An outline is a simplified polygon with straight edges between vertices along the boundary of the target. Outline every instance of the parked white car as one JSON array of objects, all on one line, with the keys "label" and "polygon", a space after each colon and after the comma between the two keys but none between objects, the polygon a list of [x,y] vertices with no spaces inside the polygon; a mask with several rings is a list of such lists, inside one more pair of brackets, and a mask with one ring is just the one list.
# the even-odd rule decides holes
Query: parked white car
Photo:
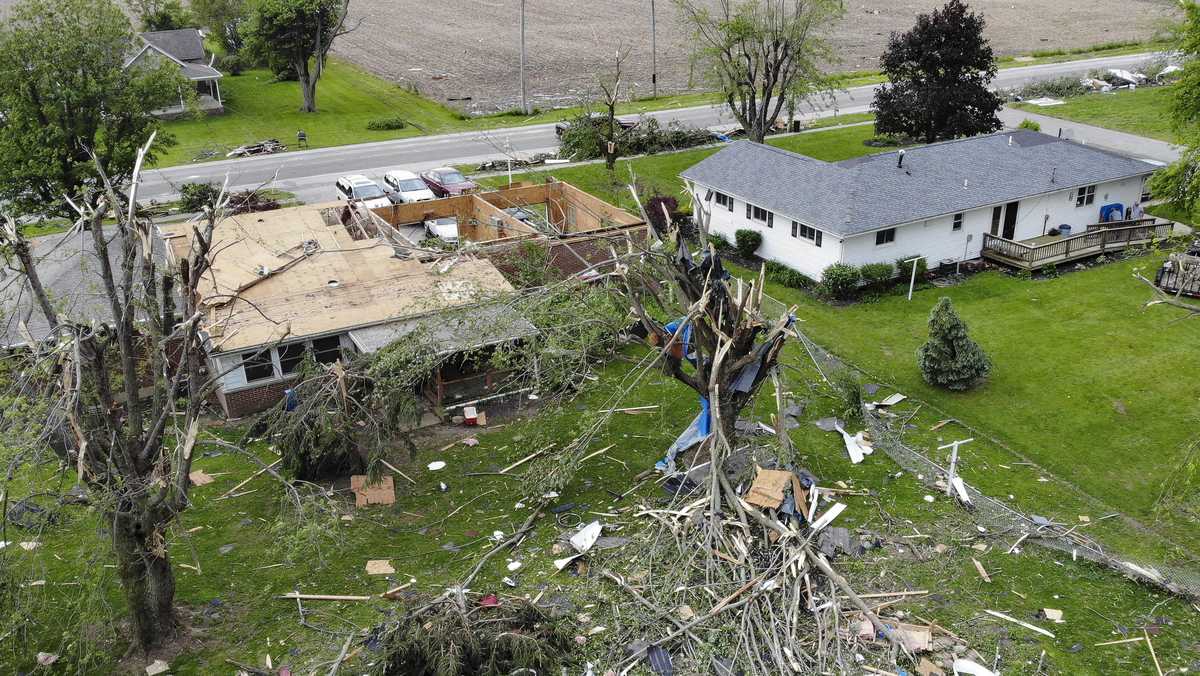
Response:
[{"label": "parked white car", "polygon": [[436,237],[448,243],[454,244],[458,242],[458,238],[457,217],[451,216],[424,221],[427,234],[431,237]]},{"label": "parked white car", "polygon": [[418,174],[405,170],[393,170],[384,174],[383,179],[384,187],[393,203],[404,204],[436,199],[433,192]]},{"label": "parked white car", "polygon": [[371,209],[390,206],[391,202],[382,188],[375,182],[362,175],[348,175],[338,179],[335,185],[338,200],[360,203],[364,206]]}]

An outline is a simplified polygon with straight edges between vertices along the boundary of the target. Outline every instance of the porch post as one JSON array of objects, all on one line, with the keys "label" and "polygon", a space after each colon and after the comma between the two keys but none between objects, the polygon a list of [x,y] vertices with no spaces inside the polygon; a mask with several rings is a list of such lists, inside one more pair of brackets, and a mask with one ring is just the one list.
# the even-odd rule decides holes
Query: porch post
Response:
[{"label": "porch post", "polygon": [[219,86],[219,79],[215,79],[211,81],[215,90],[215,93],[218,104],[222,104]]}]

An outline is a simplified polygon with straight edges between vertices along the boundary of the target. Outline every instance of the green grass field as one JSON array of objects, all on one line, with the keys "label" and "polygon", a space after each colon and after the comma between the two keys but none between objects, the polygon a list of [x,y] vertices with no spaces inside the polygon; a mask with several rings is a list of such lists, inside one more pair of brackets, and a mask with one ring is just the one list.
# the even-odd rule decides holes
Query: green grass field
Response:
[{"label": "green grass field", "polygon": [[1132,91],[1124,90],[1112,93],[1097,93],[1067,99],[1063,105],[1046,107],[1041,107],[1023,103],[1013,105],[1018,109],[1171,142],[1179,142],[1172,123],[1170,111],[1173,90],[1170,86],[1140,88]]},{"label": "green grass field", "polygon": [[[178,143],[159,155],[158,167],[188,163],[203,155],[203,159],[220,159],[233,147],[274,137],[293,148],[297,130],[306,130],[311,148],[396,139],[419,135],[548,123],[574,117],[582,111],[578,108],[542,111],[532,115],[508,113],[466,119],[456,111],[411,92],[344,61],[331,58],[317,92],[318,114],[300,113],[301,96],[296,82],[274,82],[270,72],[262,69],[246,70],[242,75],[224,77],[220,84],[226,109],[225,115],[174,121],[165,125]],[[1001,59],[1001,68],[1132,53],[1163,47],[1159,43],[1106,45],[1059,54],[1042,54],[1019,60],[1009,57]],[[720,97],[711,92],[692,92],[626,102],[619,107],[620,115],[722,103]],[[848,73],[837,80],[837,87],[848,88],[881,83],[885,79],[876,71]],[[376,131],[365,129],[368,121],[399,116],[413,124],[402,130]]]},{"label": "green grass field", "polygon": [[[684,204],[687,198],[678,177],[679,173],[721,149],[716,147],[690,150],[622,160],[618,161],[615,171],[611,175],[602,162],[555,169],[547,169],[514,175],[514,180],[539,181],[552,176],[627,209],[637,209],[626,185],[634,179],[645,191],[676,196]],[[767,143],[792,151],[830,162],[844,160],[880,150],[866,146],[863,142],[874,137],[873,125],[859,125],[841,128],[769,138]],[[498,187],[507,183],[507,176],[494,176],[483,180],[486,184]],[[843,123],[852,124],[863,121],[870,116],[841,116]]]}]

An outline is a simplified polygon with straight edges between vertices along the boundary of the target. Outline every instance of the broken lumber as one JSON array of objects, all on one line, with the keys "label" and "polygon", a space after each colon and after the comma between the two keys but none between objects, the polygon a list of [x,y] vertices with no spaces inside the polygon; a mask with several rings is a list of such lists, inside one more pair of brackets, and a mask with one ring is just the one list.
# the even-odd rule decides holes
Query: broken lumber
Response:
[{"label": "broken lumber", "polygon": [[288,594],[277,596],[278,599],[299,600],[349,601],[368,601],[376,597],[370,596],[343,595],[304,594],[293,592]]},{"label": "broken lumber", "polygon": [[1110,641],[1098,643],[1095,643],[1094,646],[1097,647],[1132,643],[1144,641],[1144,637],[1139,636],[1137,637]]},{"label": "broken lumber", "polygon": [[548,450],[554,446],[552,444],[528,456],[499,471],[499,474],[505,474],[511,470],[516,468],[546,452]]},{"label": "broken lumber", "polygon": [[994,617],[1000,618],[1044,635],[1051,638],[1055,638],[1055,635],[1051,632],[1026,622],[1022,621],[1000,612],[986,609],[985,608],[984,612]]},{"label": "broken lumber", "polygon": [[231,496],[235,492],[247,484],[252,480],[274,468],[282,462],[282,458],[279,458],[270,464],[262,468],[223,494],[218,499],[224,499]]},{"label": "broken lumber", "polygon": [[415,481],[403,472],[397,468],[386,461],[387,460],[380,459],[381,464],[382,464],[411,483],[411,484],[416,485]]}]

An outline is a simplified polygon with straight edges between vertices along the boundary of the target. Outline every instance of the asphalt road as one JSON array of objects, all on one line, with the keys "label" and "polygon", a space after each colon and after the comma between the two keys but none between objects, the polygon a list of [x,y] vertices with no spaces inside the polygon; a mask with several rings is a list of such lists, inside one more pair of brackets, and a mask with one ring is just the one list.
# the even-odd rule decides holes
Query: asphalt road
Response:
[{"label": "asphalt road", "polygon": [[[201,181],[222,182],[228,177],[230,187],[238,189],[268,185],[294,193],[305,202],[331,201],[335,198],[333,184],[338,177],[352,173],[364,174],[377,180],[389,169],[400,168],[421,171],[441,165],[468,164],[510,155],[519,156],[555,151],[556,139],[552,123],[480,132],[466,132],[292,152],[276,155],[192,164],[152,170],[146,174],[139,199],[173,200],[181,183]],[[1144,53],[1132,55],[1001,69],[992,85],[999,88],[1019,87],[1032,82],[1066,76],[1079,76],[1098,68],[1133,68],[1153,55]],[[661,111],[647,114],[664,122],[673,121],[700,127],[720,127],[734,124],[732,116],[722,104]],[[875,86],[866,86],[841,92],[828,104],[811,113],[813,117],[867,111]],[[1103,139],[1093,139],[1092,144],[1103,145]]]}]

